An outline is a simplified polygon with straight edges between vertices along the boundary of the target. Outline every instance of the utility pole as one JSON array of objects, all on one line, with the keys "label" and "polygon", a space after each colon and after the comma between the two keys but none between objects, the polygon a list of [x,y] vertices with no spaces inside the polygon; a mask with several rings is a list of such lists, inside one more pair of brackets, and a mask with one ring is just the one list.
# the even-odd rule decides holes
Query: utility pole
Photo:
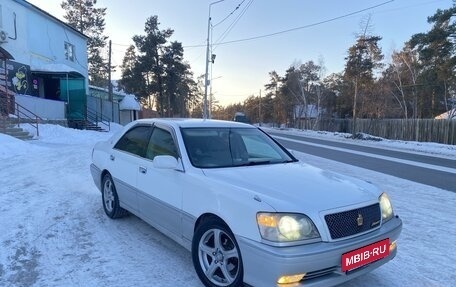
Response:
[{"label": "utility pole", "polygon": [[210,119],[212,118],[212,102],[213,98],[212,87],[212,65],[211,67],[211,78],[210,82],[211,86],[210,84],[209,98],[208,109],[207,118]]},{"label": "utility pole", "polygon": [[211,59],[213,59],[212,48],[212,28],[211,31],[211,40],[210,51],[211,57],[210,76],[210,83],[209,100],[208,107],[207,118],[210,119],[212,118],[212,105],[213,93],[212,89],[213,75],[213,65],[214,61]]},{"label": "utility pole", "polygon": [[109,40],[109,46],[108,65],[108,93],[109,101],[111,101],[111,106],[112,112],[111,121],[114,122],[114,109],[113,94],[111,80],[111,62],[112,46],[112,42],[113,41]]},{"label": "utility pole", "polygon": [[210,10],[211,6],[213,3],[212,2],[209,6],[208,28],[207,37],[206,57],[205,62],[206,60],[205,75],[205,83],[204,81],[205,86],[205,90],[203,106],[203,119],[207,119],[208,117],[208,105],[207,101],[208,85],[208,78],[209,58],[209,48],[210,28],[211,19],[210,14]]},{"label": "utility pole", "polygon": [[206,119],[208,118],[208,86],[209,82],[208,79],[208,75],[209,61],[211,61],[209,57],[209,44],[210,36],[211,16],[211,6],[214,4],[221,2],[225,0],[219,0],[209,4],[208,29],[207,27],[207,38],[206,57],[205,61],[206,66],[205,73],[205,80],[204,84],[205,86],[205,90],[203,108],[203,118]]},{"label": "utility pole", "polygon": [[259,91],[259,126],[261,126],[261,120],[262,122],[261,115],[261,88]]}]

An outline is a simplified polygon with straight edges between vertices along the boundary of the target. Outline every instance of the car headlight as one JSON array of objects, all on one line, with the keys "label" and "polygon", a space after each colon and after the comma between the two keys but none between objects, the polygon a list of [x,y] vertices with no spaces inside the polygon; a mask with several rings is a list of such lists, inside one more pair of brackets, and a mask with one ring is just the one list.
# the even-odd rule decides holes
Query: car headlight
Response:
[{"label": "car headlight", "polygon": [[382,221],[385,222],[392,218],[393,216],[393,208],[389,198],[387,194],[383,192],[379,198],[379,200],[381,211],[382,217]]},{"label": "car headlight", "polygon": [[274,242],[288,242],[305,240],[318,238],[320,237],[319,233],[311,219],[305,215],[301,214],[277,213],[257,213],[257,222],[261,236],[263,239]]}]

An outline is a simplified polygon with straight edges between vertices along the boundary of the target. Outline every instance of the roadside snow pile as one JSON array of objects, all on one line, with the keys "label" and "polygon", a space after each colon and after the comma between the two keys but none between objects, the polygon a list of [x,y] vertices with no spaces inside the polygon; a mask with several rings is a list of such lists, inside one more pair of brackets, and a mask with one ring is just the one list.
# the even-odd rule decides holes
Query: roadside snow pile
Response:
[{"label": "roadside snow pile", "polygon": [[364,133],[356,133],[354,138],[353,139],[353,135],[349,135],[345,136],[346,138],[351,139],[361,140],[376,141],[380,141],[384,140],[383,138],[374,136]]},{"label": "roadside snow pile", "polygon": [[6,159],[10,157],[27,154],[31,152],[36,152],[46,149],[41,147],[36,146],[29,143],[4,134],[0,133],[0,159]]},{"label": "roadside snow pile", "polygon": [[[62,144],[69,145],[92,144],[97,141],[105,140],[123,128],[123,126],[115,123],[111,123],[111,131],[106,133],[105,132],[101,132],[68,128],[59,125],[47,124],[39,124],[39,130],[40,136],[37,138],[40,143],[45,143]],[[22,128],[31,132],[35,133],[35,130],[31,127],[27,125],[21,125]]]},{"label": "roadside snow pile", "polygon": [[101,140],[105,139],[106,134],[101,132],[93,131],[82,130],[67,128],[57,125],[46,124],[38,126],[40,130],[40,134],[39,141],[45,143],[50,143],[74,145],[93,143],[93,139],[97,139]]},{"label": "roadside snow pile", "polygon": [[[95,142],[109,139],[112,135],[121,130],[123,126],[111,122],[111,131],[106,133],[102,132],[72,129],[58,125],[48,124],[40,124],[39,129],[40,137],[35,136],[33,141],[25,141],[0,133],[0,159],[5,159],[16,156],[45,151],[53,145],[62,146],[73,146],[88,145],[92,146]],[[37,131],[29,125],[25,124],[20,126],[34,135]]]}]

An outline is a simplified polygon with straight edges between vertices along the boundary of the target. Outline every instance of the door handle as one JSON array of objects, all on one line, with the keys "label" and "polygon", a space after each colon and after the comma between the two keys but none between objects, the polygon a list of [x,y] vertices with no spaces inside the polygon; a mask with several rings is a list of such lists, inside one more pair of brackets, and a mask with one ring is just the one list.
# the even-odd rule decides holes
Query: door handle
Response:
[{"label": "door handle", "polygon": [[148,173],[147,172],[147,168],[141,167],[139,167],[139,171],[144,174]]},{"label": "door handle", "polygon": [[110,160],[113,161],[115,160],[115,156],[111,154],[110,156]]}]

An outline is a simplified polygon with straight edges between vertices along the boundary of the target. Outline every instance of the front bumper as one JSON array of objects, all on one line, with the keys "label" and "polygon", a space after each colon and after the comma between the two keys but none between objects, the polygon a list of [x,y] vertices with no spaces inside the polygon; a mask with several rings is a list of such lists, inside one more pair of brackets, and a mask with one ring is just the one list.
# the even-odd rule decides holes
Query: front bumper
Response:
[{"label": "front bumper", "polygon": [[95,184],[100,191],[101,191],[101,171],[98,167],[93,164],[91,164],[90,167],[91,174]]},{"label": "front bumper", "polygon": [[[389,256],[352,271],[346,272],[341,272],[341,260],[342,254],[349,252],[384,239],[389,238],[391,243],[397,240],[402,230],[402,222],[400,218],[396,216],[385,224],[380,228],[372,232],[357,237],[335,242],[320,242],[306,245],[285,247],[274,247],[245,238],[241,237],[236,237],[241,251],[244,268],[244,282],[252,286],[291,286],[295,287],[324,286],[334,286],[371,271],[376,268],[384,264],[395,257],[396,253],[396,248],[390,252]],[[299,283],[285,285],[277,284],[278,278],[285,275],[303,274],[301,273],[313,274],[312,278],[306,279],[306,277]]]}]

